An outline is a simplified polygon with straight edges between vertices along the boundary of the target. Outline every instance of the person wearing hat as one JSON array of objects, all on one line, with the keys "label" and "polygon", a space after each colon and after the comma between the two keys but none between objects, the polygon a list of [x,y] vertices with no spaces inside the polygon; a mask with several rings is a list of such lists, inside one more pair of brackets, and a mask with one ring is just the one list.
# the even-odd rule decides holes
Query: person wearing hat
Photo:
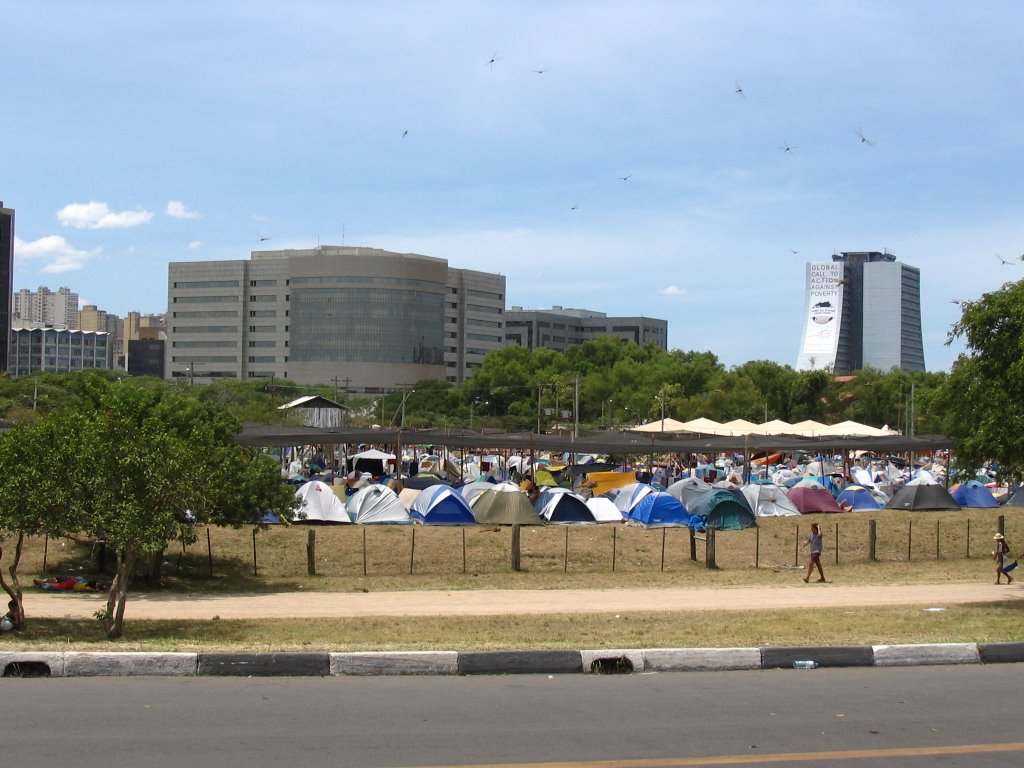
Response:
[{"label": "person wearing hat", "polygon": [[1010,547],[1002,533],[996,533],[994,537],[996,549],[992,554],[996,563],[996,576],[995,584],[1000,584],[1003,576],[1005,575],[1007,580],[1007,584],[1012,583],[1014,579],[1010,574],[1003,571],[1006,558],[1010,552]]}]

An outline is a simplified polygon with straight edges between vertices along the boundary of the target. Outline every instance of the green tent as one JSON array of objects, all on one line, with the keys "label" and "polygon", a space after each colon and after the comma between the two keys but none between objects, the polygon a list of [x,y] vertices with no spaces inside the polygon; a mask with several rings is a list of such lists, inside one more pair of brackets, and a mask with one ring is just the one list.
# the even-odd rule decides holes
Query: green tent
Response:
[{"label": "green tent", "polygon": [[478,524],[495,525],[544,525],[545,521],[538,513],[525,494],[513,486],[514,490],[503,488],[511,484],[501,484],[494,489],[482,492],[473,500],[472,507],[473,514]]}]

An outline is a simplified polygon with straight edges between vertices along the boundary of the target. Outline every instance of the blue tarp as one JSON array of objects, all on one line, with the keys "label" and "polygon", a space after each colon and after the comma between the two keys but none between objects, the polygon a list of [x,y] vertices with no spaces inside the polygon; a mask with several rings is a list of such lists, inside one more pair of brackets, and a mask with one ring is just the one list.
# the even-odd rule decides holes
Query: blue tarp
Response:
[{"label": "blue tarp", "polygon": [[971,480],[964,483],[954,490],[951,495],[963,507],[973,507],[984,508],[997,507],[998,503],[989,489],[983,484],[976,480]]}]

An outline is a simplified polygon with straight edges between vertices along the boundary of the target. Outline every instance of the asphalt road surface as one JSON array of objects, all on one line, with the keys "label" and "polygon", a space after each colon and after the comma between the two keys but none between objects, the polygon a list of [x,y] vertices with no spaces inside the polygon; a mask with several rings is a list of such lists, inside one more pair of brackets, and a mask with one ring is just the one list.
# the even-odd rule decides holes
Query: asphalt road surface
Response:
[{"label": "asphalt road surface", "polygon": [[638,768],[735,765],[896,767],[1024,766],[1024,733],[1019,704],[1024,676],[1024,665],[828,669],[706,673],[656,673],[621,676],[520,676],[389,678],[85,678],[0,680],[0,751],[5,765],[83,768],[140,765],[150,768],[228,768],[328,766],[370,768],[422,766],[509,768]]}]

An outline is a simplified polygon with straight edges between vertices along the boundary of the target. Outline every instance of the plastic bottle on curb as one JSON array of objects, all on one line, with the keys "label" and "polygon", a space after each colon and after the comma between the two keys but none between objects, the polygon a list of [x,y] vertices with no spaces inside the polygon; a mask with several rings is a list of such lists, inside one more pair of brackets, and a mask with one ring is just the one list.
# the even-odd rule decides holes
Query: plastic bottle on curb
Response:
[{"label": "plastic bottle on curb", "polygon": [[793,669],[814,669],[818,667],[818,665],[815,661],[811,660],[798,660],[793,662]]}]

